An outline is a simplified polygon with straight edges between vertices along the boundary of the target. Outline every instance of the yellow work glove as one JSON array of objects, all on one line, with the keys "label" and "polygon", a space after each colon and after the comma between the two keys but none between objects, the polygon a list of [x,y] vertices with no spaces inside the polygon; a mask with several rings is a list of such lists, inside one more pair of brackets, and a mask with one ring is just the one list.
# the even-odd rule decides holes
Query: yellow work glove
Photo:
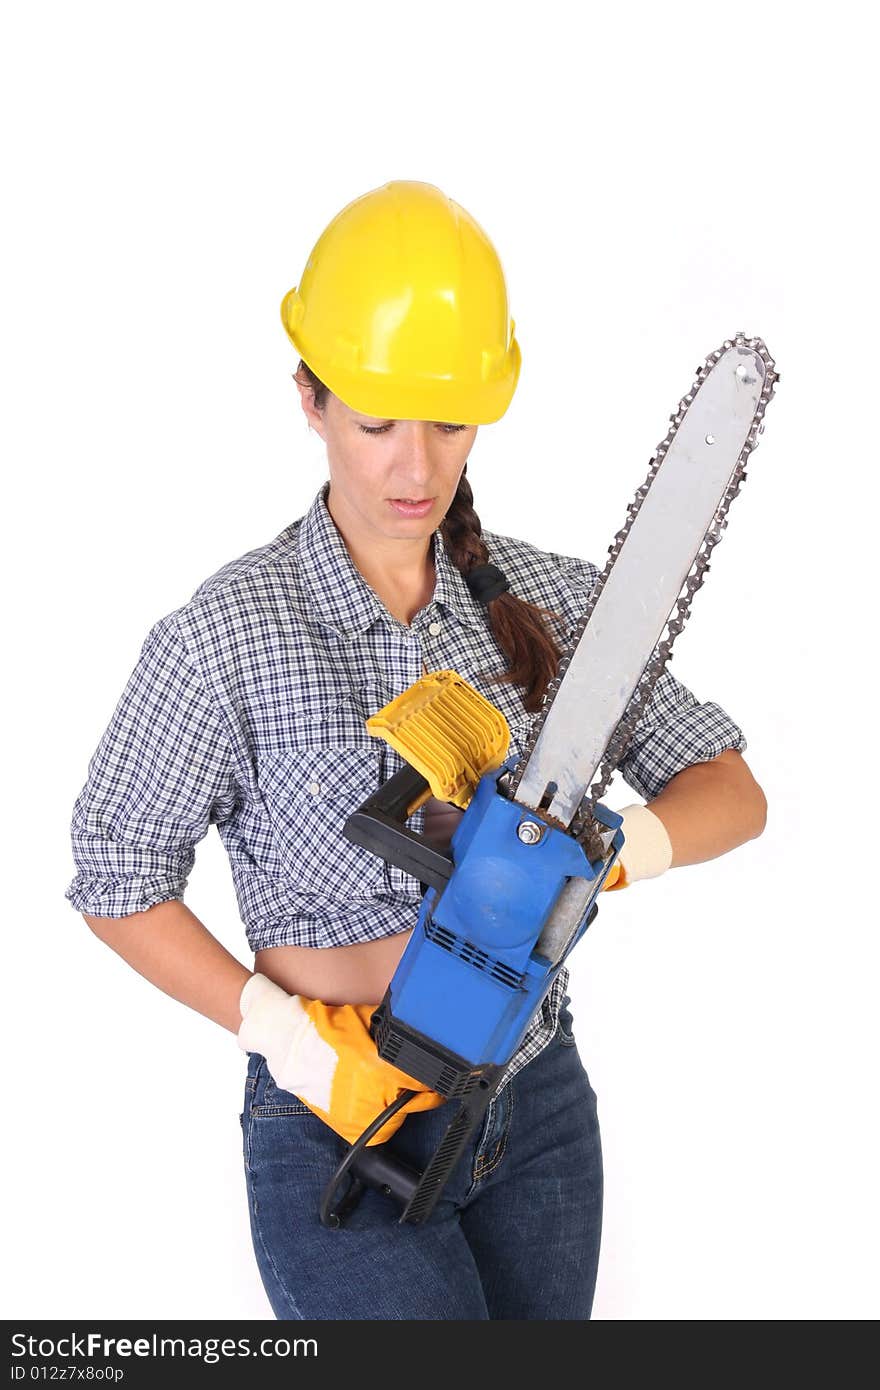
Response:
[{"label": "yellow work glove", "polygon": [[445,1099],[379,1056],[368,1027],[374,1006],[330,1005],[287,992],[259,972],[248,979],[239,998],[242,1021],[238,1034],[239,1047],[265,1056],[269,1072],[278,1087],[293,1094],[351,1144],[405,1088],[417,1092],[370,1141],[370,1146],[387,1141],[401,1126],[407,1113],[426,1110],[441,1105]]},{"label": "yellow work glove", "polygon": [[622,888],[627,886],[627,881],[619,857],[610,870],[602,887],[602,891],[609,891],[616,888]]}]

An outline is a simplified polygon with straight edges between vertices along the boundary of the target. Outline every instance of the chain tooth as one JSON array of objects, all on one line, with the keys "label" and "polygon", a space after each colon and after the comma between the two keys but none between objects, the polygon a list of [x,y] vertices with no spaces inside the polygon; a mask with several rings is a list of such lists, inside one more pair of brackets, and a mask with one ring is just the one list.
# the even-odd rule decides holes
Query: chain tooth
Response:
[{"label": "chain tooth", "polygon": [[536,713],[525,748],[511,778],[508,796],[514,798],[525,768],[575,650],[588,623],[601,592],[644,499],[688,408],[709,372],[729,348],[746,344],[759,354],[765,366],[765,378],[755,417],[733,473],[671,616],[608,745],[597,776],[582,801],[572,825],[578,824],[578,834],[593,858],[598,857],[592,809],[595,802],[601,800],[671,654],[673,643],[688,619],[692,601],[710,567],[709,556],[727,524],[726,512],[746,477],[745,467],[751,452],[757,447],[764,427],[763,414],[779,380],[774,361],[760,338],[746,339],[738,332],[734,340],[727,340],[698,366],[691,391],[683,398],[676,415],[669,417],[673,425],[651,459],[647,476],[627,508],[627,521],[614,537],[604,567],[591,592],[585,612],[570,635],[553,680],[548,683],[540,710]]}]

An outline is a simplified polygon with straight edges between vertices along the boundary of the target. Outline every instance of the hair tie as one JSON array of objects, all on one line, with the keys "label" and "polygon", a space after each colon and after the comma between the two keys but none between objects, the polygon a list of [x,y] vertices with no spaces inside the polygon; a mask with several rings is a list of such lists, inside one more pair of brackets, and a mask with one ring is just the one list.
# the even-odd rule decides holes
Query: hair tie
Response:
[{"label": "hair tie", "polygon": [[473,598],[479,603],[485,606],[502,593],[510,589],[510,584],[503,572],[496,566],[492,564],[482,564],[474,567],[464,575],[465,581]]}]

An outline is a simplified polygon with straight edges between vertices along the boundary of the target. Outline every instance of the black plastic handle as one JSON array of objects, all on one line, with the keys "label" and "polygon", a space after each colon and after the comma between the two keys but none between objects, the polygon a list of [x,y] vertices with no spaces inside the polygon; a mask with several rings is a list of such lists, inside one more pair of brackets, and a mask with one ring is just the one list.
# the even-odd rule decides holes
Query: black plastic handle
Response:
[{"label": "black plastic handle", "polygon": [[431,784],[415,769],[407,763],[349,816],[343,827],[343,835],[353,843],[363,847],[415,877],[423,884],[442,890],[452,876],[454,863],[450,855],[434,848],[406,826],[409,808]]},{"label": "black plastic handle", "polygon": [[[330,1229],[339,1229],[358,1204],[367,1187],[377,1188],[403,1208],[398,1223],[422,1224],[431,1215],[451,1173],[469,1140],[485,1115],[489,1102],[499,1083],[503,1068],[493,1066],[490,1079],[481,1079],[477,1087],[463,1098],[439,1145],[423,1170],[419,1171],[397,1157],[386,1142],[368,1148],[368,1140],[416,1093],[408,1088],[377,1118],[349,1149],[324,1190],[320,1211],[321,1223]],[[337,1195],[343,1181],[346,1185],[341,1195]]]}]

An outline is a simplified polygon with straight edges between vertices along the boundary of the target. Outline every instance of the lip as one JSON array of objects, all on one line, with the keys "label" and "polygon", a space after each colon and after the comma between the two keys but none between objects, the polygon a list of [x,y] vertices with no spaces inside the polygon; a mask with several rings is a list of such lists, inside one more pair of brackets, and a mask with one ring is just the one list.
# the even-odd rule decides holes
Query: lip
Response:
[{"label": "lip", "polygon": [[435,498],[425,498],[414,504],[404,502],[399,499],[387,499],[395,511],[400,515],[410,517],[422,517],[428,514],[432,508],[436,500]]}]

